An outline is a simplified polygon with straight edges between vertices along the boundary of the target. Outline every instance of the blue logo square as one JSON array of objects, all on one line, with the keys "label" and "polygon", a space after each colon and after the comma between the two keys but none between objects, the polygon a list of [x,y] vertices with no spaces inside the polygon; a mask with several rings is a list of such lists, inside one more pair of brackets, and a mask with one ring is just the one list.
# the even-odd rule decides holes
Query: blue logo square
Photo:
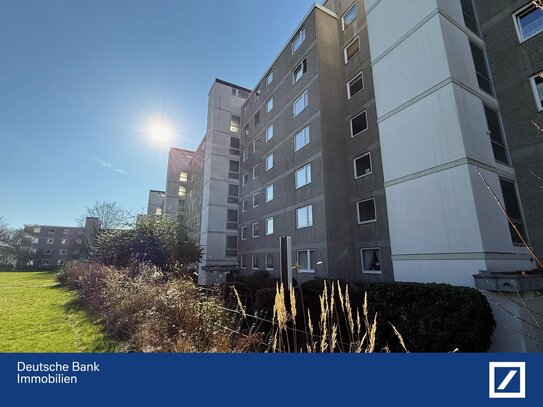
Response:
[{"label": "blue logo square", "polygon": [[[507,392],[520,392],[520,369],[512,367],[496,367],[495,370],[495,389],[494,389],[496,393]],[[514,375],[510,372],[515,372]]]}]

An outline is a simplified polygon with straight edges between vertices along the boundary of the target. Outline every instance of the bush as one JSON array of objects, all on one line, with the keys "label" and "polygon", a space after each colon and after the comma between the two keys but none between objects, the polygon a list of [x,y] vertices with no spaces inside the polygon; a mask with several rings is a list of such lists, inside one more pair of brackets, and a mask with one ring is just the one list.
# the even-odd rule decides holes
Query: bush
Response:
[{"label": "bush", "polygon": [[[392,351],[402,351],[403,349],[389,322],[394,325],[402,336],[408,350],[416,352],[449,352],[457,349],[462,352],[486,352],[491,344],[491,337],[495,324],[490,307],[484,296],[475,289],[441,284],[353,282],[348,285],[351,306],[355,309],[361,309],[366,291],[368,296],[369,315],[377,314],[378,328],[376,333],[377,349],[388,349]],[[320,296],[323,291],[323,280],[313,280],[302,284],[301,289],[306,315],[308,308],[314,321],[320,314]],[[264,312],[271,317],[273,309],[276,289],[264,289],[257,292],[254,307],[255,312]],[[299,309],[297,319],[297,326],[304,326],[303,312]],[[344,324],[338,327],[340,334],[346,335],[347,328]],[[340,283],[344,292],[346,284]],[[336,293],[336,304],[340,301]],[[346,320],[340,316],[339,321]],[[298,307],[301,301],[297,298]]]}]

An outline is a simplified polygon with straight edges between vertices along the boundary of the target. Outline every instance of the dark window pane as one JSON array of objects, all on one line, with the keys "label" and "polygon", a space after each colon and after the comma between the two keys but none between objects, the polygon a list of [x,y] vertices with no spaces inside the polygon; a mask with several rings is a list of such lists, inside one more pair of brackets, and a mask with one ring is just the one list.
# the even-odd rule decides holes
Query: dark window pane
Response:
[{"label": "dark window pane", "polygon": [[359,51],[359,43],[358,39],[351,44],[347,47],[346,52],[346,60],[348,61],[352,59]]},{"label": "dark window pane", "polygon": [[369,199],[371,200],[363,201],[358,203],[358,211],[359,221],[362,222],[370,221],[375,220],[375,204],[373,199]]},{"label": "dark window pane", "polygon": [[363,131],[367,129],[367,116],[365,110],[364,112],[351,120],[352,131],[352,135],[354,136]]},{"label": "dark window pane", "polygon": [[476,17],[475,11],[472,0],[461,0],[461,3],[464,20],[466,27],[473,32],[479,35],[479,30]]},{"label": "dark window pane", "polygon": [[363,80],[362,75],[359,75],[349,83],[349,96],[351,97],[363,89]]},{"label": "dark window pane", "polygon": [[[526,237],[524,221],[523,221],[521,213],[520,204],[518,200],[514,183],[500,178],[500,184],[502,191],[504,201],[504,205],[507,213],[523,237],[524,238]],[[510,223],[509,225],[512,241],[515,243],[522,243],[522,241]]]},{"label": "dark window pane", "polygon": [[368,154],[361,157],[360,157],[355,160],[355,167],[356,177],[360,177],[371,172],[371,162],[370,155]]},{"label": "dark window pane", "polygon": [[492,95],[492,86],[491,86],[489,70],[485,59],[483,51],[479,47],[474,44],[470,42],[470,45],[478,82],[480,89]]}]

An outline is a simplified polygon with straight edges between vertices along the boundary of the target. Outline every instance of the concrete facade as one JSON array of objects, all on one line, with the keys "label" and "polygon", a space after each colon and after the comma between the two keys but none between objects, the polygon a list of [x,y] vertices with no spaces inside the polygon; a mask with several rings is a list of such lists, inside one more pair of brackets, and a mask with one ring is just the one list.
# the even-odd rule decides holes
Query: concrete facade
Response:
[{"label": "concrete facade", "polygon": [[180,223],[185,223],[187,187],[188,187],[188,166],[195,152],[177,148],[171,148],[169,152],[166,186],[165,190],[166,194],[164,201],[163,215],[176,216]]},{"label": "concrete facade", "polygon": [[147,215],[153,215],[158,216],[163,215],[164,211],[164,207],[166,194],[165,191],[150,190],[149,195],[147,209]]}]

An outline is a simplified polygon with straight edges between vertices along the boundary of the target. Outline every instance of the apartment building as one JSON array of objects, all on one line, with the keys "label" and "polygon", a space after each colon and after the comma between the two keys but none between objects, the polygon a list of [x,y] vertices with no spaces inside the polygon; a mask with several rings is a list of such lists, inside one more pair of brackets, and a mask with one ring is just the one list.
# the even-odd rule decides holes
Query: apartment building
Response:
[{"label": "apartment building", "polygon": [[150,190],[149,193],[147,209],[147,215],[156,216],[164,215],[164,208],[166,193],[165,191]]},{"label": "apartment building", "polygon": [[521,0],[511,1],[502,0],[493,2],[476,1],[476,9],[480,27],[478,34],[484,38],[492,78],[496,95],[499,102],[504,131],[509,149],[511,162],[516,174],[519,195],[522,206],[510,213],[515,222],[526,234],[539,258],[543,258],[543,223],[540,218],[543,213],[543,133],[536,126],[543,127],[543,9],[536,7],[531,1]]},{"label": "apartment building", "polygon": [[30,224],[24,225],[24,229],[21,247],[19,248],[18,259],[18,263],[24,263],[25,266],[36,268],[46,268],[62,266],[68,259],[73,258],[77,250],[83,243],[87,232],[97,230],[100,226],[100,222],[98,218],[87,217],[84,227],[41,225]]},{"label": "apartment building", "polygon": [[199,268],[199,284],[209,284],[224,281],[226,274],[237,270],[238,226],[238,205],[240,170],[240,119],[241,106],[248,96],[250,90],[216,78],[208,95],[208,116],[207,131],[196,152],[188,164],[187,225],[192,232],[192,236],[202,247],[204,251],[203,258]]}]

